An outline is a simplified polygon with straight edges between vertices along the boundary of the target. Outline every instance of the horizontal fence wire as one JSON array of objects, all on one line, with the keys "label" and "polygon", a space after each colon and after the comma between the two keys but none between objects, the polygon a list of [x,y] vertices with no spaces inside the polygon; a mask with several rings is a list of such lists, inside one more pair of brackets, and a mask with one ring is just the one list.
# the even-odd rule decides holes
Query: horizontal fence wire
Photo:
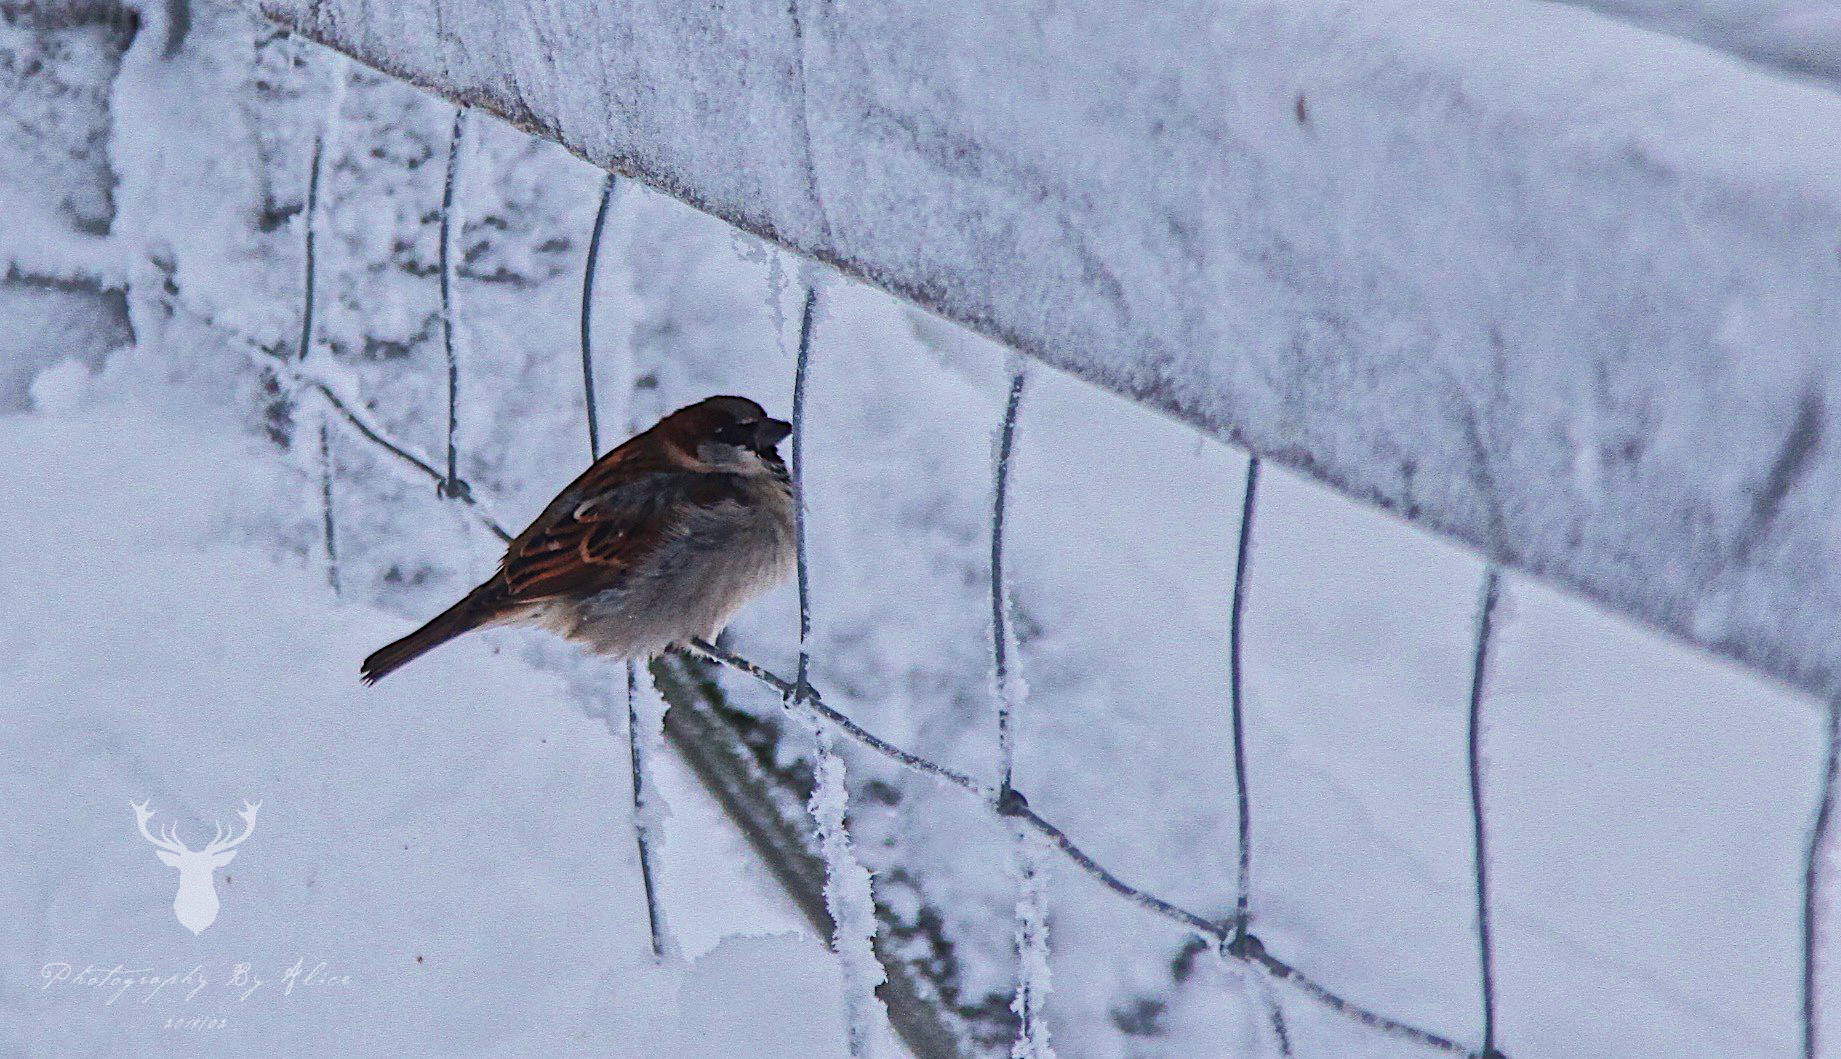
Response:
[{"label": "horizontal fence wire", "polygon": [[[439,487],[446,479],[445,474],[427,459],[416,454],[411,448],[389,436],[384,430],[356,408],[324,380],[280,362],[268,362],[264,365],[272,370],[285,388],[307,389],[317,394],[362,438],[393,457],[400,465],[414,470]],[[509,543],[514,537],[473,494],[469,492],[454,498],[463,502],[474,519],[503,542]]]},{"label": "horizontal fence wire", "polygon": [[1337,994],[1264,948],[1258,938],[1248,935],[1237,952],[1229,944],[1235,937],[1233,922],[1219,923],[1124,882],[1074,843],[1064,831],[1034,811],[1019,793],[1012,791],[1007,795],[968,776],[883,740],[825,702],[809,683],[803,696],[795,696],[796,684],[733,652],[700,639],[691,641],[695,651],[722,665],[749,676],[767,686],[787,702],[807,708],[857,742],[911,770],[927,774],[976,796],[999,821],[1014,820],[1035,831],[1096,881],[1140,907],[1199,934],[1221,948],[1229,956],[1261,970],[1335,1012],[1373,1029],[1455,1055],[1482,1057],[1480,1053],[1440,1034],[1387,1017]]}]

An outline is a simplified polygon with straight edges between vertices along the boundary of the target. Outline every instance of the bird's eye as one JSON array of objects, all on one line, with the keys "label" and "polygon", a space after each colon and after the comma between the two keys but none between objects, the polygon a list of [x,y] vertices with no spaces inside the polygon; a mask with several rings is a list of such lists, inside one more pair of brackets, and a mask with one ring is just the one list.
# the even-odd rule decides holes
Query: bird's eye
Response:
[{"label": "bird's eye", "polygon": [[715,439],[723,444],[740,445],[745,444],[753,432],[753,424],[743,421],[727,423],[715,432]]}]

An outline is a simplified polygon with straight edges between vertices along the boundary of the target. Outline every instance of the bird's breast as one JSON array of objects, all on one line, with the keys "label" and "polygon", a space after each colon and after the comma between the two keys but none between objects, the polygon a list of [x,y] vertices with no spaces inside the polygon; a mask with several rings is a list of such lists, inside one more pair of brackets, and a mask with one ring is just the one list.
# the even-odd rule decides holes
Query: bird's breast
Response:
[{"label": "bird's breast", "polygon": [[797,565],[791,494],[770,480],[762,480],[757,490],[748,482],[740,500],[710,505],[688,515],[679,532],[668,538],[650,558],[632,569],[622,583],[581,600],[572,609],[572,638],[590,643],[597,650],[630,658],[652,655],[696,637],[713,637],[741,607],[787,578]]}]

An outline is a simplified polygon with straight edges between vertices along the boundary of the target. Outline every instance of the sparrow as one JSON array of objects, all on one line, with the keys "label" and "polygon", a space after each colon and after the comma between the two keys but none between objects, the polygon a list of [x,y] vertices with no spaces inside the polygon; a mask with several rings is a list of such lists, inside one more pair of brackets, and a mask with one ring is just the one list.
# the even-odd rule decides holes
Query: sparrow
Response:
[{"label": "sparrow", "polygon": [[712,640],[740,608],[787,577],[796,566],[793,501],[789,473],[776,448],[792,429],[746,397],[714,396],[675,411],[603,456],[559,494],[510,544],[494,575],[416,631],[368,656],[361,665],[361,678],[369,685],[445,642],[475,629],[508,624],[535,624],[615,659],[638,660],[685,648],[694,637]]}]

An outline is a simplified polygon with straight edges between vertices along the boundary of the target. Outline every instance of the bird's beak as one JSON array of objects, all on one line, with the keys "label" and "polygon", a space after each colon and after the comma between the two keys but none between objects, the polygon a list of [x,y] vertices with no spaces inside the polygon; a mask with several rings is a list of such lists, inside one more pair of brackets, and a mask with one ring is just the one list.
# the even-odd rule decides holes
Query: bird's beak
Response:
[{"label": "bird's beak", "polygon": [[762,450],[771,450],[791,433],[791,425],[785,421],[769,418],[761,420],[756,430],[756,446]]}]

